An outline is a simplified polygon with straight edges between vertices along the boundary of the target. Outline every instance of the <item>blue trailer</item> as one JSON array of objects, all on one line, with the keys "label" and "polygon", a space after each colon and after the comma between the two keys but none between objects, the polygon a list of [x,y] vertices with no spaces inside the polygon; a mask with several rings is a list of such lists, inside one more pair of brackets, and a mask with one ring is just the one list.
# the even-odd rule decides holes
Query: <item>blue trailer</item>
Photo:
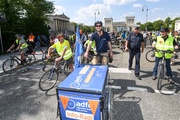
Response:
[{"label": "blue trailer", "polygon": [[60,83],[56,89],[58,102],[58,107],[60,118],[62,120],[111,120],[111,93],[112,92],[107,89],[108,81],[108,66],[103,65],[99,66],[89,65],[84,65],[86,66],[79,67],[74,70],[62,83]]}]

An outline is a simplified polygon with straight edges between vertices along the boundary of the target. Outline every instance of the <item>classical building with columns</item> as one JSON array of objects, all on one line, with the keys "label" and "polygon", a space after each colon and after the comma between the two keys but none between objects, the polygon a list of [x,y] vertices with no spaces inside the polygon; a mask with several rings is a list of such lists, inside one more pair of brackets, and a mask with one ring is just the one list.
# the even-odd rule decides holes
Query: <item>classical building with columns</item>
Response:
[{"label": "classical building with columns", "polygon": [[128,31],[132,31],[134,28],[135,23],[134,22],[135,16],[127,16],[125,19],[125,21],[119,22],[113,22],[113,18],[104,18],[105,25],[104,26],[106,31],[109,32],[113,32]]},{"label": "classical building with columns", "polygon": [[176,20],[175,22],[175,26],[174,30],[176,31],[180,31],[180,20]]},{"label": "classical building with columns", "polygon": [[47,16],[49,20],[47,23],[47,24],[50,28],[50,30],[48,31],[57,33],[60,32],[65,32],[70,31],[74,32],[75,30],[75,29],[74,25],[69,22],[70,18],[68,17],[63,13],[64,14],[54,15],[49,15]]}]

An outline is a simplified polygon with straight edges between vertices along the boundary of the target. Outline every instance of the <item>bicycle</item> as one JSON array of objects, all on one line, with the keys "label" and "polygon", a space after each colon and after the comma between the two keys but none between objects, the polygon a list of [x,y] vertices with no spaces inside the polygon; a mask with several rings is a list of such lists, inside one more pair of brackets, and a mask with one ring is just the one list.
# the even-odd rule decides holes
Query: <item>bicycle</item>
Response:
[{"label": "bicycle", "polygon": [[54,87],[58,80],[59,74],[59,73],[63,73],[68,76],[70,74],[70,70],[69,66],[66,61],[62,60],[61,60],[58,65],[58,69],[55,61],[54,64],[51,69],[45,72],[42,76],[39,81],[39,88],[43,91],[47,91]]},{"label": "bicycle", "polygon": [[160,91],[161,94],[168,95],[172,95],[178,93],[178,92],[180,88],[180,83],[174,82],[176,81],[172,81],[170,82],[165,84],[161,86]]},{"label": "bicycle", "polygon": [[[147,61],[151,62],[155,62],[155,49],[153,48],[148,51],[147,52],[145,56]],[[179,50],[175,50],[175,54],[174,52],[173,55],[172,59],[174,60],[178,58],[179,54]]]},{"label": "bicycle", "polygon": [[162,85],[162,80],[166,79],[165,78],[165,70],[164,72],[165,64],[165,53],[172,53],[172,51],[168,50],[156,50],[157,52],[161,52],[162,54],[162,59],[159,60],[158,72],[157,77],[158,81],[157,79],[157,88],[159,91]]},{"label": "bicycle", "polygon": [[46,58],[47,52],[43,53],[43,56],[41,56],[45,58],[42,58],[44,63],[44,65],[42,69],[44,72],[47,65],[53,65],[55,60],[55,59],[59,57],[59,54],[53,51],[50,55],[50,58],[46,59],[48,58]]},{"label": "bicycle", "polygon": [[[4,73],[9,74],[11,74],[15,71],[20,67],[20,62],[23,62],[20,58],[15,55],[15,50],[9,52],[13,53],[13,55],[10,55],[10,59],[5,60],[3,63],[2,68],[4,72]],[[25,64],[27,65],[34,62],[35,61],[36,61],[35,55],[33,54],[25,53],[26,60]]]},{"label": "bicycle", "polygon": [[126,40],[119,40],[119,47],[124,53],[125,49],[125,44]]}]

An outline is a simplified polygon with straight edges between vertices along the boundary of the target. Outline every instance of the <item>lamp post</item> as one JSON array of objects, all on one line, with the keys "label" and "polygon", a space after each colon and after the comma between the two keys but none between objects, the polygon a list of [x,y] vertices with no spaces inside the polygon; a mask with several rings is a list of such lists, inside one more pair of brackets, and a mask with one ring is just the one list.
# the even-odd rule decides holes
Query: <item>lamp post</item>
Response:
[{"label": "lamp post", "polygon": [[95,18],[95,23],[96,21],[96,14],[99,15],[100,14],[99,10],[97,10],[94,12]]},{"label": "lamp post", "polygon": [[146,30],[147,32],[147,27],[148,15],[148,7],[145,5],[143,5],[142,9],[142,13],[146,7],[146,24],[145,22],[146,26]]},{"label": "lamp post", "polygon": [[[1,25],[0,27],[0,41],[2,54],[4,54],[3,45],[2,37],[1,30]],[[5,18],[5,14],[0,14],[0,22],[5,22],[6,21]]]}]

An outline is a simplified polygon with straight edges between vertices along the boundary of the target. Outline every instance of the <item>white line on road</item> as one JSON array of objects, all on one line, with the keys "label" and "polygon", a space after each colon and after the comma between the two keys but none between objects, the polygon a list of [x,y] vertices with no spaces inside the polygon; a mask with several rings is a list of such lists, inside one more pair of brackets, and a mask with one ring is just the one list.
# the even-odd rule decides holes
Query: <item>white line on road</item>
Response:
[{"label": "white line on road", "polygon": [[19,80],[23,80],[30,81],[34,81],[39,82],[39,79],[32,79],[24,77],[18,77]]},{"label": "white line on road", "polygon": [[109,71],[111,73],[133,73],[131,71],[126,68],[111,68],[110,66]]},{"label": "white line on road", "polygon": [[132,90],[139,91],[147,92],[149,91],[145,88],[137,87],[127,87],[128,90]]}]

